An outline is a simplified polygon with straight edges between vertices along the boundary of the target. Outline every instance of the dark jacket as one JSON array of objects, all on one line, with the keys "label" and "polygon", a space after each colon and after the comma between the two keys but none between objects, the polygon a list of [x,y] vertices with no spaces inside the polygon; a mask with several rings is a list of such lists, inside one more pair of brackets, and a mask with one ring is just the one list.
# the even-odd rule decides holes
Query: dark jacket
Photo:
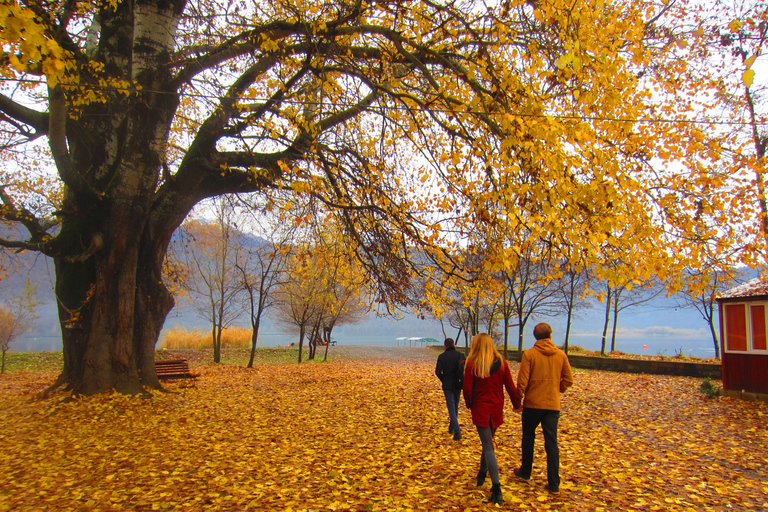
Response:
[{"label": "dark jacket", "polygon": [[506,361],[496,360],[491,367],[489,378],[474,377],[474,361],[467,360],[465,371],[463,387],[463,395],[467,406],[471,411],[473,424],[477,426],[497,428],[503,423],[504,392],[505,388],[515,410],[520,407],[520,397],[511,374],[510,369]]},{"label": "dark jacket", "polygon": [[450,390],[461,389],[458,382],[459,364],[465,357],[462,353],[456,350],[454,346],[441,353],[437,360],[435,371],[436,376],[442,381],[442,390]]}]

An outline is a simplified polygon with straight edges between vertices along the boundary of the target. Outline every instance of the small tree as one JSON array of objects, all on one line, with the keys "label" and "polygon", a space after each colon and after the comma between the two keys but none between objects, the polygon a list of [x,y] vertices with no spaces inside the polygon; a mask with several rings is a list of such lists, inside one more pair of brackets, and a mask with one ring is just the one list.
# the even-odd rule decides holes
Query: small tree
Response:
[{"label": "small tree", "polygon": [[[285,277],[287,263],[291,249],[290,245],[294,235],[294,223],[289,223],[287,228],[281,216],[273,216],[267,212],[256,212],[252,210],[250,219],[255,223],[249,228],[260,237],[264,236],[268,239],[259,238],[250,243],[244,252],[244,258],[235,265],[251,327],[251,353],[247,368],[253,367],[261,322],[265,314],[275,303],[274,291]],[[258,213],[262,214],[257,218]]]},{"label": "small tree", "polygon": [[741,274],[735,271],[736,277],[729,273],[713,270],[707,274],[692,277],[689,287],[678,294],[676,303],[679,307],[696,309],[708,325],[712,338],[716,358],[720,359],[720,345],[715,324],[717,308],[715,298],[717,294],[740,280]]},{"label": "small tree", "polygon": [[566,266],[562,276],[557,282],[562,302],[563,308],[567,314],[566,329],[563,348],[566,353],[568,352],[570,331],[573,317],[578,309],[591,307],[591,302],[585,300],[584,295],[589,288],[590,272],[585,269],[577,270],[570,266]]},{"label": "small tree", "polygon": [[241,241],[242,234],[236,229],[231,220],[232,209],[222,201],[216,203],[216,220],[211,223],[192,221],[185,223],[180,234],[180,242],[184,247],[181,257],[185,260],[188,271],[188,287],[191,293],[195,307],[200,317],[210,322],[214,362],[221,362],[221,339],[223,330],[229,327],[242,313],[242,303],[237,300],[240,289],[239,277],[236,270],[238,263],[246,259]]},{"label": "small tree", "polygon": [[654,286],[653,282],[644,282],[637,280],[629,280],[622,284],[615,284],[610,281],[606,282],[606,309],[605,320],[601,344],[601,354],[605,355],[606,351],[607,331],[611,316],[613,316],[611,343],[611,352],[615,351],[618,316],[621,311],[647,303],[662,293],[665,289],[660,286]]},{"label": "small tree", "polygon": [[529,319],[535,314],[545,316],[554,316],[562,306],[559,289],[556,282],[550,279],[547,265],[533,253],[532,248],[519,258],[515,266],[501,273],[499,278],[505,289],[505,308],[510,309],[518,319],[518,351],[523,352],[523,336],[525,327]]},{"label": "small tree", "polygon": [[311,331],[322,308],[321,303],[322,299],[323,285],[316,275],[317,267],[309,256],[309,251],[305,249],[301,251],[295,251],[288,260],[287,271],[287,278],[278,285],[276,292],[276,305],[273,314],[276,321],[298,332],[298,344],[299,348],[298,363],[302,363],[304,341],[305,335]]},{"label": "small tree", "polygon": [[38,317],[34,314],[39,302],[36,301],[36,294],[37,286],[34,286],[27,282],[22,295],[4,303],[0,308],[0,349],[2,352],[2,359],[0,363],[0,373],[4,373],[5,367],[6,354],[10,348],[11,344],[22,334],[30,329],[32,322]]},{"label": "small tree", "polygon": [[309,359],[314,359],[317,347],[323,342],[326,346],[326,356],[332,330],[337,325],[357,321],[368,307],[362,305],[362,298],[367,295],[366,279],[362,269],[358,265],[333,217],[327,217],[325,223],[313,226],[313,243],[300,249],[295,248],[289,260],[287,279],[278,286],[278,300],[276,320],[299,331],[299,363],[302,359],[304,336],[309,333]]}]

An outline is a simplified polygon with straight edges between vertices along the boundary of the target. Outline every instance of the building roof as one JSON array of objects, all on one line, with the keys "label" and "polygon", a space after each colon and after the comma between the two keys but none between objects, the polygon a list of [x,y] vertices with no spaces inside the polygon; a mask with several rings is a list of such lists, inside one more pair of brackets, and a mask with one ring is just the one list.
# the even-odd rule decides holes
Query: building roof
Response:
[{"label": "building roof", "polygon": [[724,291],[716,296],[716,300],[728,299],[732,299],[753,297],[768,296],[768,277],[757,277],[747,282]]}]

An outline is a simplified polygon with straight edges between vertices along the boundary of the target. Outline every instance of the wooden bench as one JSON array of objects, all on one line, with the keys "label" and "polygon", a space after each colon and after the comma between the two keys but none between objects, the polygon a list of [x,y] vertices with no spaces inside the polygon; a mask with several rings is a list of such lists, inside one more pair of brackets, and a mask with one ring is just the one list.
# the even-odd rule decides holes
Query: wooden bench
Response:
[{"label": "wooden bench", "polygon": [[159,380],[196,378],[198,376],[191,373],[189,368],[188,361],[184,359],[177,360],[172,360],[156,361],[155,364],[156,373]]}]

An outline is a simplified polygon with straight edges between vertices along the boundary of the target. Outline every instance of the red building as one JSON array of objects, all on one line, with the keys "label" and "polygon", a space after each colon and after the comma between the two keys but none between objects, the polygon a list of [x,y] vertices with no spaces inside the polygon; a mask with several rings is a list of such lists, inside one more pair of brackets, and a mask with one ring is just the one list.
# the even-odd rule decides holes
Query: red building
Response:
[{"label": "red building", "polygon": [[722,293],[716,298],[719,307],[722,348],[722,373],[723,387],[724,391],[753,393],[768,396],[768,316],[768,278],[756,278],[746,283],[730,289]]}]

